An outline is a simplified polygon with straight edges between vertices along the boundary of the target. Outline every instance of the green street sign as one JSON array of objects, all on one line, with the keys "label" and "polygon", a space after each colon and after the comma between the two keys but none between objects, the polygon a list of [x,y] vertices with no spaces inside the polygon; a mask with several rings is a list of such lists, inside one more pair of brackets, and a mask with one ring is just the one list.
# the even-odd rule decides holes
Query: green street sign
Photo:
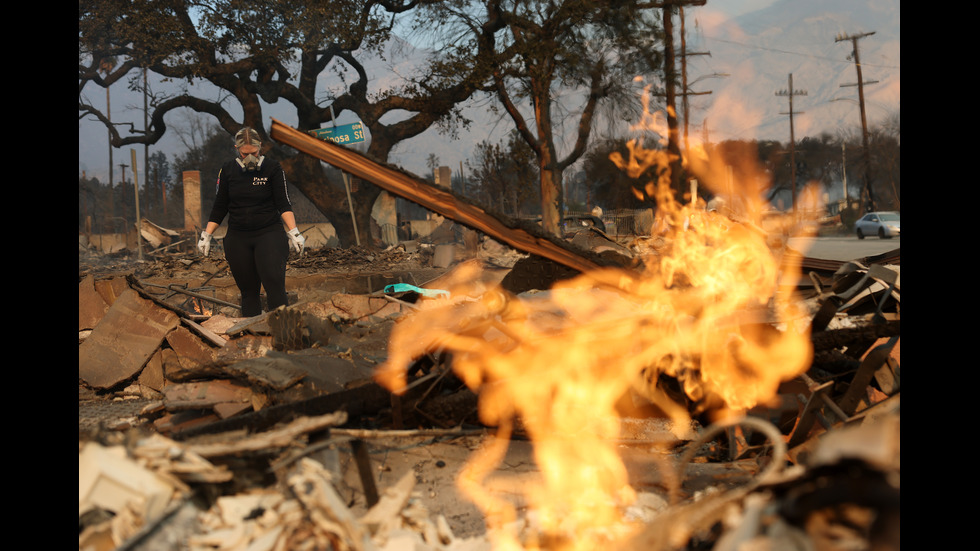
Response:
[{"label": "green street sign", "polygon": [[357,143],[365,141],[363,126],[359,121],[351,124],[327,127],[309,131],[309,133],[320,139],[327,141],[328,140],[338,144],[348,144]]}]

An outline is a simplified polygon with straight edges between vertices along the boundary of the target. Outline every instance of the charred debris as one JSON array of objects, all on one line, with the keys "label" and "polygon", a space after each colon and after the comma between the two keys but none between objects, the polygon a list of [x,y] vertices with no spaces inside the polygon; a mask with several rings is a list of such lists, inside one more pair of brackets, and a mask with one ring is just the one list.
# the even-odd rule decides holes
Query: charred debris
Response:
[{"label": "charred debris", "polygon": [[[161,540],[181,540],[173,549],[492,549],[492,540],[480,531],[479,512],[454,517],[439,508],[452,489],[448,459],[430,462],[428,474],[416,468],[385,477],[383,456],[408,446],[472,448],[467,439],[492,438],[493,428],[480,424],[477,395],[453,375],[452,357],[435,350],[413,366],[409,393],[394,396],[372,379],[373,370],[385,360],[387,336],[395,323],[411,323],[412,311],[429,298],[424,289],[439,289],[440,279],[367,293],[333,292],[328,298],[302,301],[252,319],[239,318],[233,298],[222,300],[209,285],[225,276],[219,263],[205,264],[192,253],[175,250],[125,274],[105,275],[91,265],[79,274],[79,413],[80,549],[160,549]],[[622,548],[641,549],[736,549],[737,542],[762,541],[774,548],[899,549],[900,255],[896,252],[844,263],[789,255],[805,275],[797,290],[811,305],[813,360],[808,372],[782,385],[777,403],[751,412],[743,425],[699,425],[696,439],[672,443],[673,454],[654,466],[666,471],[644,486],[635,514],[644,525]],[[515,295],[538,291],[576,271],[538,256],[517,254],[485,238],[475,255],[443,270],[446,274],[477,263],[490,275],[472,285],[470,301],[497,285]],[[404,244],[382,253],[351,250],[316,253],[289,262],[321,272],[361,265],[363,271],[404,273],[432,265],[423,245]],[[629,247],[616,244],[592,228],[576,237],[606,255],[629,255]],[[198,268],[200,285],[151,283],[156,273],[184,275]],[[630,419],[648,438],[656,419]],[[440,462],[441,485],[428,476]],[[636,453],[648,440],[623,443]]]},{"label": "charred debris", "polygon": [[[385,251],[325,249],[290,259],[291,305],[251,318],[238,317],[234,287],[220,260],[203,260],[185,246],[159,249],[145,261],[80,252],[79,303],[79,549],[275,550],[280,549],[494,549],[481,513],[461,498],[455,483],[466,457],[495,432],[479,420],[479,396],[454,374],[452,355],[434,348],[410,366],[408,391],[396,396],[373,379],[376,368],[386,361],[389,334],[397,323],[411,323],[415,310],[430,300],[480,301],[488,293],[503,293],[516,301],[593,266],[635,266],[635,244],[621,244],[593,226],[569,233],[565,240],[526,238],[535,231],[516,227],[518,238],[506,238],[511,227],[494,222],[493,233],[453,244],[448,265],[438,265],[432,243],[404,242]],[[778,398],[734,421],[711,423],[695,403],[678,398],[697,418],[691,437],[677,437],[655,416],[623,419],[622,450],[639,497],[625,515],[637,528],[614,542],[619,549],[778,549],[900,549],[900,250],[881,255],[844,262],[809,258],[789,250],[781,262],[803,274],[795,290],[808,309],[813,358],[807,372],[780,385]],[[518,428],[511,440],[515,459],[500,469],[533,476],[533,445]],[[456,272],[475,269],[481,275],[451,298],[439,293]],[[351,272],[376,279],[368,289],[355,292]],[[568,542],[528,538],[542,548],[569,548]],[[661,387],[669,393],[676,382],[664,380]],[[520,253],[503,244],[522,242]],[[519,530],[534,532],[530,519]]]}]

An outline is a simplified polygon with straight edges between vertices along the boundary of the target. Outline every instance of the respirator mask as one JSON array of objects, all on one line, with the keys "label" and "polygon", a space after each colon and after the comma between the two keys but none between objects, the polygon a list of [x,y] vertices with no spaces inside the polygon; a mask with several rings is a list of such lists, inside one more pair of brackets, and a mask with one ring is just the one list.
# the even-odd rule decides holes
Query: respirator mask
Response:
[{"label": "respirator mask", "polygon": [[236,150],[248,145],[256,147],[256,153],[251,153],[243,157],[236,159],[241,168],[247,172],[258,171],[265,157],[256,155],[261,149],[261,139],[257,131],[249,127],[243,127],[235,136],[235,144]]},{"label": "respirator mask", "polygon": [[253,154],[249,154],[242,158],[235,159],[244,171],[249,172],[258,171],[264,159],[264,156],[257,157]]}]

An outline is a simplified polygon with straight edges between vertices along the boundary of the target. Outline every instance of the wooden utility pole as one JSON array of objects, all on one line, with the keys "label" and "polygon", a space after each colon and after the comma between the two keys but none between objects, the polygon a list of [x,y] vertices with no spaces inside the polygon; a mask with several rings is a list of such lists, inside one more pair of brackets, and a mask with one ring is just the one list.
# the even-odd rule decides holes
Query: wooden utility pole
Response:
[{"label": "wooden utility pole", "polygon": [[779,114],[788,114],[790,122],[790,154],[791,176],[791,183],[793,210],[795,216],[797,207],[796,165],[795,160],[795,139],[793,118],[795,114],[801,114],[804,112],[794,112],[793,107],[793,99],[794,95],[806,96],[808,91],[802,90],[795,90],[793,87],[793,76],[790,72],[788,79],[788,89],[776,92],[776,96],[787,96],[789,100],[789,112]]},{"label": "wooden utility pole", "polygon": [[688,96],[693,95],[702,95],[711,94],[711,91],[705,92],[692,92],[688,90],[687,67],[686,61],[688,56],[705,55],[710,55],[710,52],[687,52],[686,47],[686,36],[684,10],[682,5],[679,11],[681,27],[681,56],[682,78],[682,98],[684,125],[684,154],[689,156],[689,107]]},{"label": "wooden utility pole", "polygon": [[136,244],[138,252],[138,259],[142,261],[143,259],[141,240],[141,226],[140,201],[138,189],[138,182],[137,159],[135,149],[131,149],[131,160],[134,182],[135,204],[136,226]]},{"label": "wooden utility pole", "polygon": [[875,34],[875,31],[853,35],[847,35],[841,34],[836,37],[835,42],[839,42],[847,40],[851,41],[853,46],[852,54],[848,58],[852,57],[855,63],[857,75],[857,83],[841,85],[841,87],[858,86],[859,103],[862,131],[863,154],[865,167],[864,182],[864,188],[861,195],[861,201],[865,212],[877,211],[877,203],[872,186],[869,138],[863,89],[864,84],[873,84],[879,81],[863,81],[858,45],[859,39]]},{"label": "wooden utility pole", "polygon": [[111,113],[110,102],[109,85],[106,86],[107,119],[109,122],[109,126],[107,131],[108,137],[108,147],[109,173],[108,186],[111,191],[113,185],[113,147],[111,142],[112,140]]},{"label": "wooden utility pole", "polygon": [[667,121],[668,125],[668,155],[670,159],[670,177],[672,190],[676,193],[681,192],[680,183],[681,156],[679,143],[675,85],[676,74],[675,63],[675,55],[673,41],[673,30],[672,11],[674,7],[693,6],[704,6],[707,0],[664,0],[666,1],[653,3],[652,7],[661,7],[663,11],[663,21],[665,37],[664,50],[665,58],[664,65]]},{"label": "wooden utility pole", "polygon": [[[143,132],[144,136],[148,136],[148,92],[147,69],[143,68],[143,121],[144,125]],[[150,174],[149,167],[149,144],[144,142],[144,171],[143,169],[145,185],[149,191]],[[148,195],[148,203],[147,207],[149,207],[150,200]]]},{"label": "wooden utility pole", "polygon": [[[125,173],[127,165],[125,163],[121,163],[117,166],[120,166],[122,170],[122,179],[120,183],[120,196],[121,202],[120,207],[123,212],[124,203],[122,203],[122,195],[125,191],[124,187],[126,182]],[[115,196],[115,192],[110,188],[111,197],[114,203]],[[125,212],[120,213],[125,219]],[[114,209],[113,212],[114,215]]]}]

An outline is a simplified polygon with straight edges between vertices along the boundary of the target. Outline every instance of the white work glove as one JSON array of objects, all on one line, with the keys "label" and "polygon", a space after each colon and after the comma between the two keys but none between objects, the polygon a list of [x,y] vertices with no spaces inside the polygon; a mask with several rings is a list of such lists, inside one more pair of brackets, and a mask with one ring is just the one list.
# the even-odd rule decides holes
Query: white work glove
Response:
[{"label": "white work glove", "polygon": [[295,252],[301,253],[305,247],[305,238],[302,234],[298,229],[295,227],[288,231],[287,234],[290,240],[290,245]]},{"label": "white work glove", "polygon": [[206,232],[207,231],[202,231],[201,237],[197,245],[198,250],[205,256],[209,256],[210,247],[211,245],[212,235]]}]

